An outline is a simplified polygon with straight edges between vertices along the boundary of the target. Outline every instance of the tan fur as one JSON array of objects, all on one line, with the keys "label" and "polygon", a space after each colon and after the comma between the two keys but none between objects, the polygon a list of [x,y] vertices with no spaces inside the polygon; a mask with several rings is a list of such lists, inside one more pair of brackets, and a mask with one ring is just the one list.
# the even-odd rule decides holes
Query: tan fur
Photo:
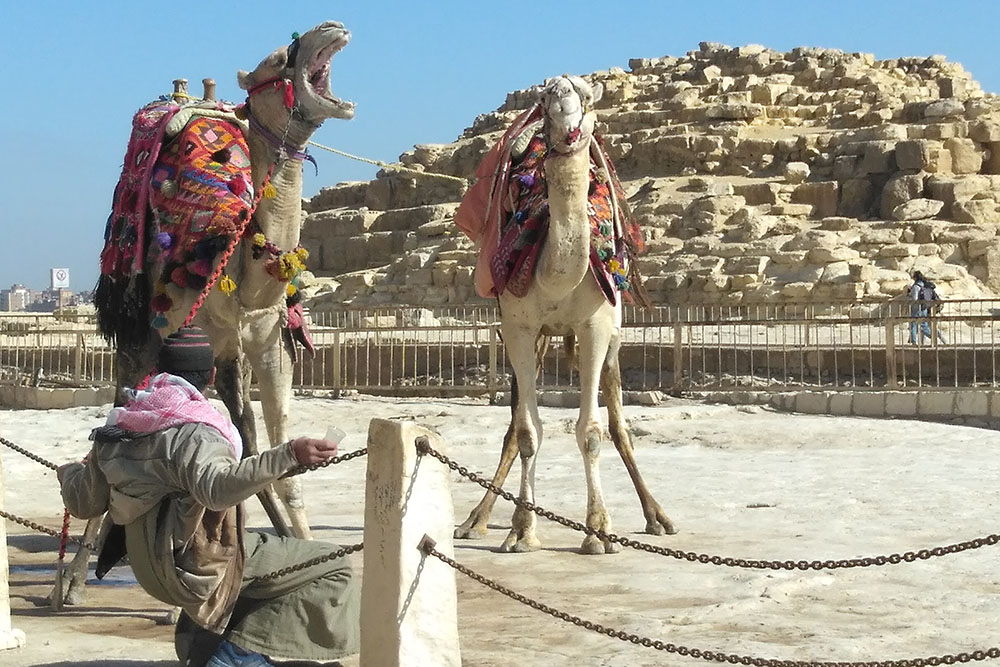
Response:
[{"label": "tan fur", "polygon": [[[603,433],[598,406],[599,383],[608,406],[611,435],[638,492],[649,534],[675,533],[674,526],[652,496],[638,472],[623,415],[618,351],[620,343],[621,305],[610,306],[589,271],[590,234],[586,208],[589,183],[589,146],[596,117],[592,109],[601,94],[577,77],[562,77],[548,82],[542,96],[550,147],[544,166],[547,181],[550,215],[549,230],[529,292],[521,299],[506,292],[500,296],[502,337],[516,378],[511,425],[506,435],[500,463],[492,481],[502,485],[517,452],[522,464],[520,499],[535,503],[534,478],[536,459],[542,438],[535,383],[547,335],[563,336],[566,351],[572,353],[579,371],[581,393],[580,412],[576,426],[576,439],[583,459],[588,491],[586,526],[609,533],[612,525],[603,501],[598,462]],[[536,515],[518,507],[514,512],[510,532],[499,548],[503,551],[520,552],[537,550],[541,545],[535,533]],[[485,535],[495,496],[489,492],[455,532],[456,537],[474,538]],[[587,535],[580,549],[589,554],[618,552],[619,544]],[[567,139],[575,126],[580,128],[582,147]]]},{"label": "tan fur", "polygon": [[[248,391],[251,370],[257,379],[269,446],[280,445],[288,440],[287,428],[293,364],[280,332],[285,323],[285,285],[265,272],[263,259],[253,260],[249,245],[244,243],[233,253],[225,272],[237,281],[237,290],[231,297],[214,288],[193,321],[209,334],[216,358],[217,374],[215,387],[241,433],[249,453],[257,453],[256,429]],[[282,89],[265,89],[253,97],[250,106],[255,117],[270,132],[295,147],[304,147],[312,134],[326,118],[352,118],[355,105],[333,98],[327,90],[318,90],[307,81],[323,59],[316,56],[323,50],[330,58],[350,40],[350,33],[338,22],[324,22],[301,36],[294,70],[288,67],[288,46],[282,46],[263,59],[253,72],[238,72],[238,81],[244,90],[278,75],[294,82],[296,109],[291,114],[285,106]],[[251,129],[248,139],[255,192],[260,190],[269,169],[274,165],[271,181],[278,196],[262,199],[253,218],[266,237],[284,251],[293,250],[299,241],[302,189],[302,162],[280,156],[264,137]],[[159,338],[142,350],[118,350],[118,387],[135,385],[153,365]],[[310,534],[300,482],[295,477],[275,484],[296,536],[308,538]],[[71,603],[80,601],[90,552],[82,548],[71,566],[65,600]],[[163,338],[183,324],[194,302],[194,295],[184,294],[165,315],[169,325],[157,332]],[[287,531],[285,519],[279,514],[269,489],[261,498],[276,529]],[[161,267],[153,267],[149,275],[158,275]],[[96,534],[96,529],[88,525],[87,535]]]}]

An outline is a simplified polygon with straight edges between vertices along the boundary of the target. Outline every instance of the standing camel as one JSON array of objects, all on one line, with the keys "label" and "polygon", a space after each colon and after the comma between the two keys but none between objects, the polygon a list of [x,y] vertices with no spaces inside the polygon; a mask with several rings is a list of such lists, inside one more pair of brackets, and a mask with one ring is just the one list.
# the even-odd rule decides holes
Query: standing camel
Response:
[{"label": "standing camel", "polygon": [[[294,263],[300,235],[303,161],[308,140],[327,118],[351,119],[355,105],[332,96],[329,86],[330,60],[350,41],[350,32],[339,22],[328,21],[321,24],[271,53],[251,72],[238,72],[239,87],[247,91],[247,104],[235,113],[247,121],[246,135],[252,184],[247,201],[257,192],[260,201],[225,269],[229,293],[222,291],[222,280],[209,292],[194,320],[210,336],[216,358],[215,387],[243,438],[248,454],[256,453],[256,432],[249,391],[250,372],[256,376],[270,446],[285,442],[290,399],[294,348],[288,333],[290,311],[286,298],[289,274],[281,270],[290,261]],[[98,309],[102,333],[117,341],[116,366],[117,401],[122,401],[122,388],[134,386],[152,369],[162,340],[185,322],[200,292],[176,283],[164,266],[164,253],[157,246],[157,215],[152,215],[141,252],[146,259],[146,269],[119,281],[102,278],[105,294],[111,294]],[[310,537],[299,479],[292,477],[275,485],[297,536]],[[81,548],[70,567],[65,599],[68,603],[80,600],[90,553]],[[98,540],[98,521],[91,521],[85,532],[84,541]],[[284,521],[272,506],[269,516],[280,525]],[[215,113],[195,108],[194,115]],[[235,160],[227,153],[220,162]],[[174,118],[182,118],[184,105]],[[109,236],[116,229],[109,224]]]},{"label": "standing camel", "polygon": [[[592,529],[610,533],[611,523],[602,495],[598,463],[604,433],[598,407],[598,388],[603,392],[608,410],[611,437],[631,477],[646,519],[646,533],[659,534],[677,532],[650,492],[638,471],[629,432],[622,413],[621,379],[618,358],[622,309],[615,287],[628,290],[628,276],[637,282],[639,277],[625,268],[629,255],[613,168],[594,137],[595,105],[603,91],[599,83],[593,87],[579,77],[565,75],[546,82],[539,107],[522,115],[504,141],[508,153],[527,162],[537,158],[538,168],[504,175],[508,159],[500,158],[500,170],[480,170],[479,175],[495,174],[492,192],[514,202],[515,214],[486,231],[500,236],[500,253],[493,253],[491,239],[483,239],[483,251],[491,254],[492,289],[499,297],[502,339],[515,374],[512,386],[512,417],[493,484],[502,485],[517,454],[521,460],[520,500],[535,502],[535,465],[543,430],[537,407],[536,376],[549,336],[564,336],[570,353],[576,341],[580,388],[580,411],[575,430],[577,443],[583,457],[588,492],[586,525]],[[514,511],[510,532],[499,549],[505,552],[527,552],[539,549],[535,514],[519,506]],[[456,538],[483,537],[496,496],[489,492],[455,532]],[[585,554],[614,553],[621,548],[615,543],[588,534],[580,547]],[[522,204],[537,194],[547,200],[547,219],[544,202],[535,208],[539,215],[525,214]],[[503,241],[511,233],[523,240],[534,220],[538,220],[529,244]],[[600,202],[593,193],[604,192],[610,213],[598,223]],[[497,216],[502,207],[495,195],[488,208]],[[481,290],[484,257],[477,267],[477,288]],[[528,255],[529,262],[515,266],[510,257]],[[602,235],[594,232],[603,226],[605,245],[600,247]],[[537,252],[532,274],[530,259]]]}]

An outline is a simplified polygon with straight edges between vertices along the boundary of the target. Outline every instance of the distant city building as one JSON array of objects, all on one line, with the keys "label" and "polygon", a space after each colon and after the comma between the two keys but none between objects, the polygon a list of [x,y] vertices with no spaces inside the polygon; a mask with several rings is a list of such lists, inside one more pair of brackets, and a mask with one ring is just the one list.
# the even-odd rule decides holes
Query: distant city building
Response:
[{"label": "distant city building", "polygon": [[0,291],[0,310],[7,311],[25,311],[32,302],[32,294],[24,285],[16,284],[9,289]]}]

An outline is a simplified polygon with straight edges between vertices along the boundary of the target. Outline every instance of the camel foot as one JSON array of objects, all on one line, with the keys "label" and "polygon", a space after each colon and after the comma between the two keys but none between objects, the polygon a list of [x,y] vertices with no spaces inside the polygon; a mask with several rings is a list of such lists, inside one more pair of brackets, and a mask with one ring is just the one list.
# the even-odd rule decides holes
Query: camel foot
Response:
[{"label": "camel foot", "polygon": [[652,535],[671,535],[675,534],[679,531],[674,524],[665,514],[662,510],[657,510],[655,517],[647,519],[645,533]]},{"label": "camel foot", "polygon": [[481,539],[487,535],[487,519],[481,519],[477,513],[473,512],[462,524],[455,528],[453,536],[457,539]]},{"label": "camel foot", "polygon": [[82,586],[74,586],[72,583],[67,586],[63,587],[56,586],[45,598],[46,604],[51,605],[56,596],[61,595],[62,604],[68,606],[79,605],[85,603],[85,592]]},{"label": "camel foot", "polygon": [[541,548],[541,544],[537,537],[532,533],[519,536],[513,529],[501,545],[499,551],[505,553],[526,553],[536,551]]},{"label": "camel foot", "polygon": [[581,546],[581,553],[588,555],[597,555],[618,553],[621,549],[621,545],[607,540],[603,540],[593,535],[587,535]]}]

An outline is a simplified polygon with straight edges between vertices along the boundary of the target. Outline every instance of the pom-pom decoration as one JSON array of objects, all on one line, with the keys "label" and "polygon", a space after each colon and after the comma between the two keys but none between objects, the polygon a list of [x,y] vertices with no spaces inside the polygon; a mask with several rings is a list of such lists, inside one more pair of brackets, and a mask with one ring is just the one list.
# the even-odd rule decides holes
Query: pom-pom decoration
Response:
[{"label": "pom-pom decoration", "polygon": [[221,291],[227,295],[231,295],[235,290],[237,286],[230,276],[226,275],[223,275],[219,282],[219,287]]}]

